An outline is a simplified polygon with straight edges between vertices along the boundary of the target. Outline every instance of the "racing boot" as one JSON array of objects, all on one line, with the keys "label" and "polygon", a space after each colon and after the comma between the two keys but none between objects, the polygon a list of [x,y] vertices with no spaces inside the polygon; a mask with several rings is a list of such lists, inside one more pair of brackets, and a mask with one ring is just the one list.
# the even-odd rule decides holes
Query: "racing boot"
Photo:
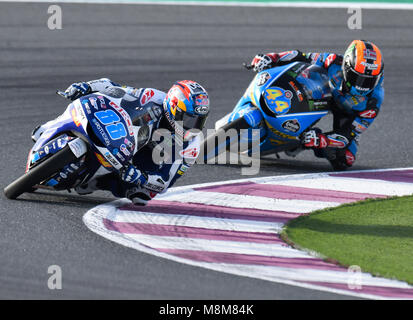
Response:
[{"label": "racing boot", "polygon": [[133,187],[128,189],[125,191],[125,197],[132,201],[134,205],[145,206],[148,202],[149,201],[156,196],[156,193],[150,191],[146,189],[137,187]]}]

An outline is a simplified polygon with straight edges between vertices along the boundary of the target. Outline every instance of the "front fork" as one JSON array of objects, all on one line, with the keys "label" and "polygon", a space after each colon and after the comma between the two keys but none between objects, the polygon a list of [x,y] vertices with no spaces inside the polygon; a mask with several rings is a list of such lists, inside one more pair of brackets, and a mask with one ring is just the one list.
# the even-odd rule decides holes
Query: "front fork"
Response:
[{"label": "front fork", "polygon": [[[250,155],[255,152],[259,151],[261,145],[267,134],[267,130],[263,123],[264,123],[262,114],[256,107],[248,103],[236,108],[235,108],[233,112],[220,121],[217,122],[216,131],[213,135],[208,136],[203,142],[201,149],[204,155],[204,161],[216,157],[226,151],[232,152],[235,149],[241,152],[246,152]],[[237,148],[234,148],[234,143],[238,143]],[[225,122],[221,121],[225,119]]]},{"label": "front fork", "polygon": [[68,145],[70,149],[78,160],[78,161],[65,166],[55,175],[44,181],[44,185],[50,187],[55,187],[59,184],[65,184],[64,189],[71,184],[71,181],[76,179],[68,179],[69,176],[74,176],[74,178],[78,178],[83,175],[84,169],[83,167],[88,149],[88,145],[80,138],[72,137],[65,134],[63,134],[50,141],[36,151],[30,150],[26,168],[26,173],[35,166],[36,166],[54,154],[60,151]]},{"label": "front fork", "polygon": [[242,118],[246,124],[244,128],[245,130],[239,130],[239,141],[241,145],[248,146],[248,150],[242,150],[248,153],[248,155],[257,152],[267,135],[267,129],[264,123],[264,119],[260,110],[254,106],[250,103],[248,103],[234,110],[229,118],[229,121],[233,121],[237,119]]}]

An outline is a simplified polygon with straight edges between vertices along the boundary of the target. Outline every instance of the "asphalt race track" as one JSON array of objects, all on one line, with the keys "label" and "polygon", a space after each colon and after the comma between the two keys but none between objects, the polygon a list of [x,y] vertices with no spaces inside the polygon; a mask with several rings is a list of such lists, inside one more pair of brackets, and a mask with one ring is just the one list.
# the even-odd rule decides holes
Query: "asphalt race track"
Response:
[{"label": "asphalt race track", "polygon": [[[342,52],[351,40],[357,38],[369,39],[378,44],[384,53],[386,99],[379,118],[362,137],[355,170],[412,166],[413,150],[410,146],[412,110],[410,103],[413,47],[413,20],[411,11],[363,10],[363,30],[348,30],[346,9],[301,9],[128,5],[111,5],[63,4],[63,29],[51,31],[47,27],[47,4],[24,4],[0,3],[0,119],[1,155],[0,178],[2,188],[23,173],[28,150],[31,146],[30,133],[35,126],[60,114],[68,103],[54,93],[56,89],[64,89],[73,82],[108,77],[123,84],[167,90],[175,80],[190,79],[201,82],[209,91],[212,109],[207,127],[212,128],[216,120],[230,111],[244,91],[254,74],[242,69],[242,62],[249,62],[256,53],[298,48],[308,51],[325,51]],[[216,272],[177,263],[123,247],[98,236],[87,229],[82,221],[83,214],[93,206],[114,199],[103,193],[83,198],[74,194],[44,192],[24,195],[17,201],[9,201],[1,194],[0,219],[0,298],[113,298],[136,299],[340,299],[348,297]],[[294,159],[269,157],[261,162],[260,176],[329,171],[327,162],[313,157],[310,151]],[[197,165],[176,184],[181,185],[241,178],[239,166]],[[50,265],[60,265],[63,275],[63,290],[49,290],[47,286],[48,275],[47,270]]]}]

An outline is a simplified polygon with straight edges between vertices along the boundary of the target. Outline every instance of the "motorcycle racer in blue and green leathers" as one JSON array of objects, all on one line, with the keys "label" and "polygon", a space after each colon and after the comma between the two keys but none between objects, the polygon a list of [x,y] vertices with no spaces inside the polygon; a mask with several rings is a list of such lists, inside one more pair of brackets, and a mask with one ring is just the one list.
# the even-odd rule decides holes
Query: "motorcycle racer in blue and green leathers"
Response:
[{"label": "motorcycle racer in blue and green leathers", "polygon": [[334,100],[332,111],[334,119],[332,131],[323,133],[319,128],[314,128],[303,135],[302,140],[303,149],[312,148],[317,157],[327,158],[336,170],[343,170],[352,166],[356,158],[359,136],[371,125],[378,114],[384,98],[383,77],[383,61],[381,52],[377,46],[371,42],[363,40],[354,40],[349,46],[343,55],[332,53],[304,53],[298,50],[289,51],[277,53],[259,54],[254,57],[251,63],[255,72],[260,72],[266,69],[287,64],[298,61],[314,64],[326,69],[329,77],[329,83]]}]

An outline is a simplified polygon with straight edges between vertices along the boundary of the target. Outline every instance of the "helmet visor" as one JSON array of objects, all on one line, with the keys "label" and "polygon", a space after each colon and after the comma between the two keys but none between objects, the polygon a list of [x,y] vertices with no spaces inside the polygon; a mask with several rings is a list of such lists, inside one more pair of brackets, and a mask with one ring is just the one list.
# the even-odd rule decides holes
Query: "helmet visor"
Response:
[{"label": "helmet visor", "polygon": [[356,72],[351,68],[348,68],[345,73],[345,81],[349,83],[350,85],[356,89],[361,92],[366,92],[371,90],[375,88],[381,75],[376,76],[362,75]]},{"label": "helmet visor", "polygon": [[196,129],[202,130],[204,126],[207,119],[207,115],[191,115],[178,109],[177,110],[175,120],[182,123],[182,126],[185,130]]}]

